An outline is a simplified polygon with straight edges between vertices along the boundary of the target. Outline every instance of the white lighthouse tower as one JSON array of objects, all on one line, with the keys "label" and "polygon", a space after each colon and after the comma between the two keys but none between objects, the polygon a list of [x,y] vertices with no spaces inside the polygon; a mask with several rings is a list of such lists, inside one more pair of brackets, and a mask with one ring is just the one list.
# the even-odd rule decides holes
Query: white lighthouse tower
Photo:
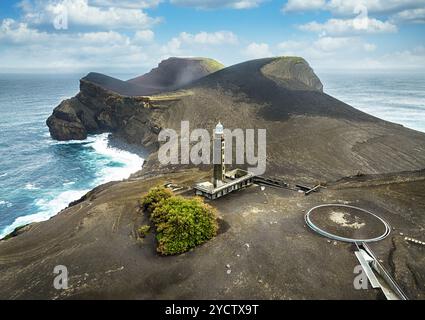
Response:
[{"label": "white lighthouse tower", "polygon": [[224,128],[220,121],[216,126],[214,131],[213,144],[213,160],[214,168],[213,179],[214,189],[224,184],[225,176],[225,149]]}]

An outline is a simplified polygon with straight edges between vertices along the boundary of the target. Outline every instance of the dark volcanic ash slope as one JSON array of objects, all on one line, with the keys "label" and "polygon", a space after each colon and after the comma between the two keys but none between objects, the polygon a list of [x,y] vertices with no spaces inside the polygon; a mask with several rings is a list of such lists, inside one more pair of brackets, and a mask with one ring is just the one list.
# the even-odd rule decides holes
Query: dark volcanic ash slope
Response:
[{"label": "dark volcanic ash slope", "polygon": [[223,65],[215,60],[206,58],[178,58],[174,57],[163,61],[157,67],[145,75],[132,79],[128,80],[129,83],[139,86],[158,89],[162,91],[168,90],[168,91],[177,89],[192,82],[217,71],[225,67]]},{"label": "dark volcanic ash slope", "polygon": [[136,96],[149,95],[161,92],[173,90],[188,84],[225,67],[222,64],[212,59],[204,58],[177,58],[173,57],[162,61],[157,68],[152,69],[149,73],[136,78],[124,81],[99,73],[89,73],[83,80],[99,86],[104,89],[125,96]]},{"label": "dark volcanic ash slope", "polygon": [[120,80],[103,74],[91,72],[86,76],[81,81],[89,82],[102,88],[109,91],[125,96],[137,96],[151,94],[159,91],[159,88],[154,88],[147,86],[141,86],[125,81]]},{"label": "dark volcanic ash slope", "polygon": [[81,93],[75,98],[63,102],[48,121],[52,137],[60,139],[84,138],[87,134],[102,131],[110,131],[132,143],[151,147],[152,154],[147,164],[149,170],[161,169],[156,161],[157,135],[161,128],[171,128],[179,131],[182,120],[189,120],[191,128],[212,129],[220,119],[227,128],[267,128],[267,169],[270,174],[300,179],[321,180],[335,179],[360,173],[373,174],[423,169],[425,165],[425,134],[368,115],[322,92],[322,84],[304,59],[292,57],[282,57],[249,61],[220,70],[176,91],[151,96],[149,104],[145,104],[142,97],[124,97],[107,91],[89,82],[81,81]]},{"label": "dark volcanic ash slope", "polygon": [[[296,179],[311,180],[329,180],[360,173],[371,174],[421,169],[425,167],[425,134],[370,116],[322,92],[322,85],[313,71],[302,58],[273,58],[250,61],[224,69],[204,78],[184,88],[189,95],[165,107],[160,119],[160,127],[179,129],[181,120],[189,120],[192,128],[212,128],[220,119],[227,128],[267,128],[267,173]],[[123,136],[128,136],[125,128]]]},{"label": "dark volcanic ash slope", "polygon": [[[158,256],[155,252],[156,242],[154,233],[150,233],[141,243],[137,241],[137,229],[141,225],[150,223],[148,216],[139,210],[140,196],[156,185],[172,182],[188,188],[200,179],[209,179],[209,174],[195,170],[188,171],[107,184],[92,191],[81,200],[48,221],[31,225],[17,237],[0,242],[0,299],[383,299],[378,290],[356,290],[353,285],[354,269],[358,264],[351,243],[333,243],[306,228],[303,216],[307,210],[320,203],[346,201],[351,204],[367,208],[385,218],[395,230],[386,240],[371,244],[372,249],[401,286],[410,299],[425,299],[425,258],[421,246],[407,243],[401,233],[421,240],[425,229],[425,199],[421,193],[425,187],[424,172],[385,177],[373,176],[373,182],[352,180],[329,186],[326,190],[307,196],[284,189],[252,187],[209,203],[217,208],[225,222],[221,224],[219,236],[185,254],[167,257]],[[56,275],[52,272],[57,264],[68,267],[68,290],[56,290],[53,285]]]}]

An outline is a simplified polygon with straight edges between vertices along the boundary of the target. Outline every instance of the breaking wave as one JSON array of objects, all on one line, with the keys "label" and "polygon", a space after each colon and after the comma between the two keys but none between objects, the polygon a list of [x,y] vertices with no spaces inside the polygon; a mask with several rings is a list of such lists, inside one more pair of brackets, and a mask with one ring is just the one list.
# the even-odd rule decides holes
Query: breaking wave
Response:
[{"label": "breaking wave", "polygon": [[[23,188],[24,190],[39,191],[39,195],[33,203],[35,213],[29,214],[15,218],[13,222],[1,230],[0,235],[0,239],[10,233],[16,228],[30,223],[44,221],[49,219],[67,207],[70,202],[77,200],[96,186],[107,182],[120,180],[128,178],[131,174],[141,169],[144,159],[138,155],[109,145],[109,133],[89,136],[86,140],[61,142],[52,141],[51,145],[80,145],[83,161],[87,162],[87,165],[95,167],[95,178],[91,181],[85,181],[85,183],[76,183],[85,179],[78,172],[78,168],[69,170],[70,172],[75,170],[75,181],[71,180],[67,180],[61,183],[61,188],[50,190],[44,190],[40,188],[34,183],[27,183]],[[10,208],[12,204],[1,199],[0,206]],[[80,188],[83,184],[84,188]]]}]

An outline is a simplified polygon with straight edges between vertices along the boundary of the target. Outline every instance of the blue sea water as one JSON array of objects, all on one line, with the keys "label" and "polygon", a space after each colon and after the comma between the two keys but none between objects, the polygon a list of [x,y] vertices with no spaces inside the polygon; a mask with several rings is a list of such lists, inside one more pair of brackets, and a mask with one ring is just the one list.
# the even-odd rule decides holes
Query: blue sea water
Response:
[{"label": "blue sea water", "polygon": [[319,73],[318,75],[324,86],[324,91],[328,94],[360,110],[385,120],[401,124],[409,128],[425,132],[425,74],[421,73],[373,73],[367,74],[363,73],[345,74]]},{"label": "blue sea water", "polygon": [[58,142],[51,139],[45,121],[55,107],[64,99],[74,96],[78,91],[80,75],[8,75],[2,74],[0,80],[0,238],[12,231],[17,227],[31,222],[46,220],[96,186],[106,182],[126,178],[132,173],[140,169],[144,160],[137,155],[108,146],[108,134],[94,135],[83,141]]},{"label": "blue sea water", "polygon": [[[143,160],[140,156],[111,147],[108,143],[108,134],[91,136],[86,141],[57,142],[51,139],[45,121],[55,107],[64,99],[74,96],[78,91],[79,80],[83,75],[0,75],[0,238],[19,226],[32,222],[46,220],[99,184],[125,178],[142,167]],[[351,105],[371,114],[390,121],[400,123],[408,127],[425,132],[425,75],[381,74],[319,74],[327,93]],[[123,80],[131,76],[117,76]]]}]

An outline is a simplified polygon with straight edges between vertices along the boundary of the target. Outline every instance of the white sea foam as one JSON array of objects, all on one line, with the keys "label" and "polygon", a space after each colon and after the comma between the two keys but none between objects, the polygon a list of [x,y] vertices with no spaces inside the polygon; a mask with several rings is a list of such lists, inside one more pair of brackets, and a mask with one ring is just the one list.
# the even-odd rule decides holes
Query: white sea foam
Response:
[{"label": "white sea foam", "polygon": [[72,191],[67,191],[63,192],[56,197],[50,200],[42,199],[36,201],[36,205],[39,207],[40,211],[36,213],[31,215],[23,216],[16,218],[14,222],[10,225],[3,229],[0,235],[0,239],[12,232],[18,227],[31,223],[45,221],[49,219],[56,214],[67,207],[70,202],[77,200],[90,190],[74,190]]},{"label": "white sea foam", "polygon": [[13,204],[7,201],[1,200],[0,201],[0,208],[1,206],[9,208],[13,206]]},{"label": "white sea foam", "polygon": [[97,139],[94,137],[88,137],[87,139],[83,140],[75,140],[61,141],[57,141],[49,139],[49,143],[52,145],[62,145],[79,144],[84,144],[93,142]]},{"label": "white sea foam", "polygon": [[[108,146],[109,133],[89,137],[87,140],[80,141],[54,142],[60,144],[85,143],[87,147],[92,147],[98,155],[99,153],[112,161],[122,164],[120,167],[104,167],[98,174],[98,179],[95,181],[94,186],[108,182],[120,180],[128,178],[131,174],[141,169],[144,159],[132,153],[112,147]],[[70,202],[77,200],[91,190],[70,190],[64,191],[50,199],[38,199],[35,204],[40,209],[37,213],[16,218],[12,224],[3,229],[0,233],[0,239],[10,233],[17,227],[31,223],[44,221],[49,219],[68,206]],[[71,186],[75,182],[64,182],[64,187]],[[0,205],[8,205],[7,201],[0,201]],[[27,184],[28,187],[34,187],[33,185]]]},{"label": "white sea foam", "polygon": [[8,173],[2,173],[4,174],[0,174],[0,177],[4,177],[8,175]]},{"label": "white sea foam", "polygon": [[[89,189],[85,190],[71,190],[65,191],[61,193],[57,196],[49,200],[45,199],[40,199],[36,201],[36,205],[40,208],[41,212],[40,211],[41,216],[45,216],[49,218],[53,216],[57,213],[64,209],[68,206],[70,202],[80,199],[83,195],[90,191]],[[38,220],[41,221],[43,220]]]},{"label": "white sea foam", "polygon": [[144,159],[137,155],[117,148],[108,146],[109,134],[104,134],[98,135],[93,143],[87,145],[92,147],[97,153],[105,156],[116,162],[123,164],[123,167],[107,167],[103,168],[99,174],[99,178],[98,183],[100,184],[105,183],[111,181],[116,181],[126,179],[133,173],[136,172],[142,168],[144,161]]},{"label": "white sea foam", "polygon": [[25,189],[28,190],[38,190],[39,188],[35,186],[35,185],[31,183],[27,183],[25,186]]}]

